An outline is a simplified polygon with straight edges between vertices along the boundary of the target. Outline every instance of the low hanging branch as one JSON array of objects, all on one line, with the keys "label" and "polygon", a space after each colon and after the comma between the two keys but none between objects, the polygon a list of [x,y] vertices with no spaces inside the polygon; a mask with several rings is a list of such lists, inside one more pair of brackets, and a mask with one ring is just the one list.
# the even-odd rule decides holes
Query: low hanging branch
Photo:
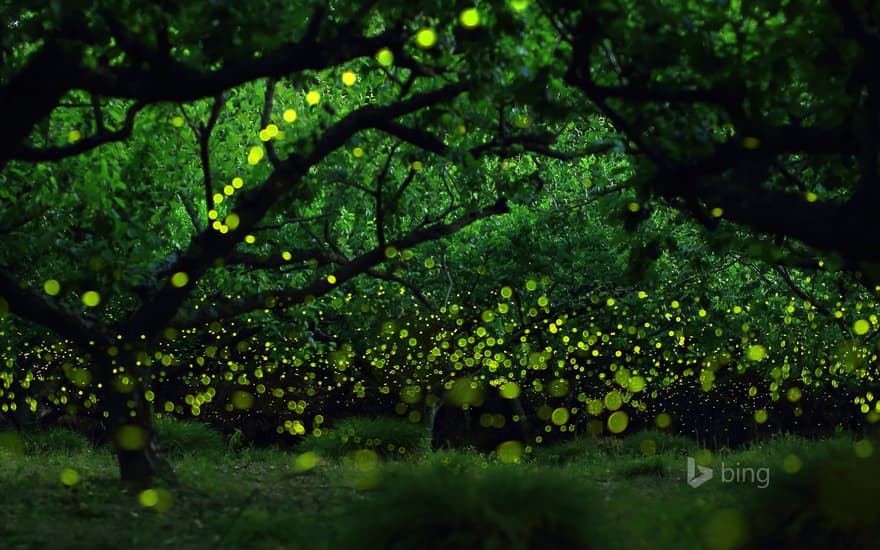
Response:
[{"label": "low hanging branch", "polygon": [[0,313],[8,311],[22,318],[50,329],[59,336],[69,340],[82,349],[87,350],[106,343],[109,339],[99,330],[93,321],[58,302],[28,288],[0,266]]}]

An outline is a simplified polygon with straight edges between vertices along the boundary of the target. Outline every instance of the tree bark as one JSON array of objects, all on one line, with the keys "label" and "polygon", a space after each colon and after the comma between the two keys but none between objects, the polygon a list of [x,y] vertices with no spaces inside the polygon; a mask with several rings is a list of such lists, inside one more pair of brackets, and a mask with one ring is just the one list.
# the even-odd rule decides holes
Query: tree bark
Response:
[{"label": "tree bark", "polygon": [[[141,490],[150,488],[157,477],[172,483],[176,481],[171,467],[160,455],[158,441],[153,420],[153,406],[146,398],[147,386],[142,376],[133,371],[129,371],[131,385],[120,386],[116,376],[104,376],[105,400],[106,409],[109,416],[109,440],[117,456],[121,481]],[[114,364],[109,361],[98,369],[104,373],[112,373]]]}]

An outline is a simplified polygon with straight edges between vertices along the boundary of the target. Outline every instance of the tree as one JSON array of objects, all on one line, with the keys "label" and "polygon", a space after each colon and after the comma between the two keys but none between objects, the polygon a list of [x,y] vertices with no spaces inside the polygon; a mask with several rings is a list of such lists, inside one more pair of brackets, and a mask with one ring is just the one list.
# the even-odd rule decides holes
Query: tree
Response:
[{"label": "tree", "polygon": [[[109,419],[123,479],[145,485],[161,466],[153,443],[152,412],[159,383],[178,376],[190,385],[217,379],[209,364],[216,357],[233,364],[260,323],[286,350],[304,343],[345,356],[332,334],[321,333],[318,299],[327,296],[340,312],[351,298],[338,289],[368,276],[405,289],[422,304],[444,294],[437,333],[475,345],[470,358],[450,358],[451,368],[486,377],[492,362],[481,363],[497,333],[517,336],[496,353],[524,357],[527,385],[562,388],[562,370],[546,370],[550,356],[586,374],[582,394],[615,384],[634,395],[643,390],[641,378],[680,380],[661,366],[668,361],[691,373],[706,358],[744,351],[763,358],[755,329],[699,313],[713,285],[700,277],[707,269],[731,282],[714,305],[727,315],[755,281],[776,284],[832,319],[839,312],[802,286],[799,268],[819,271],[824,286],[847,280],[835,270],[850,270],[868,291],[875,292],[877,249],[860,238],[874,230],[873,198],[877,169],[875,79],[868,67],[877,47],[867,5],[835,1],[825,5],[723,2],[701,7],[665,2],[554,3],[518,1],[498,6],[427,2],[261,2],[243,7],[204,1],[171,6],[133,0],[37,4],[9,0],[0,8],[5,27],[0,74],[0,236],[0,312],[15,315],[3,328],[21,347],[7,353],[21,390],[28,390],[34,369],[71,381],[77,406],[100,410]],[[420,247],[439,259],[446,280],[425,281],[406,264]],[[662,350],[618,360],[592,359],[577,344],[617,353],[628,345]],[[447,255],[492,277],[453,276],[446,252],[436,242],[457,235]],[[688,250],[704,255],[691,276],[670,282]],[[507,249],[538,245],[550,260],[531,256],[497,258]],[[739,253],[747,241],[747,253],[779,264],[771,278]],[[514,210],[517,219],[492,225],[506,240],[486,236],[487,220]],[[664,208],[665,203],[689,214],[707,230],[701,233]],[[512,290],[517,276],[539,297],[534,305]],[[519,302],[506,309],[519,319],[500,319],[496,293]],[[719,361],[708,359],[700,381],[711,389]],[[630,231],[631,245],[603,225],[609,217]],[[654,278],[656,295],[622,283]],[[700,329],[687,333],[677,325],[693,311]],[[699,294],[685,307],[667,294],[679,291]],[[206,390],[186,403],[195,414],[211,393]],[[579,342],[563,340],[562,326],[582,330]],[[227,381],[246,375],[229,365],[218,367]],[[851,365],[873,354],[853,343]],[[363,311],[402,303],[379,297]],[[785,297],[764,300],[768,319]],[[572,235],[576,222],[598,239]],[[452,294],[453,287],[465,281],[472,294]],[[687,350],[670,352],[664,335]],[[645,314],[661,318],[646,331]],[[232,404],[249,400],[230,389]],[[567,273],[576,285],[556,285]],[[257,359],[285,353],[260,350]]]},{"label": "tree", "polygon": [[862,270],[867,278],[874,273],[879,250],[864,238],[876,231],[878,83],[870,67],[879,50],[875,2],[836,0],[829,2],[716,2],[710,6],[660,2],[599,3],[575,9],[563,8],[547,10],[571,50],[565,82],[578,89],[612,121],[617,131],[632,143],[640,163],[634,180],[643,200],[655,195],[688,212],[708,227],[724,229],[729,221],[781,239],[792,238],[826,254],[838,255],[851,270]]}]

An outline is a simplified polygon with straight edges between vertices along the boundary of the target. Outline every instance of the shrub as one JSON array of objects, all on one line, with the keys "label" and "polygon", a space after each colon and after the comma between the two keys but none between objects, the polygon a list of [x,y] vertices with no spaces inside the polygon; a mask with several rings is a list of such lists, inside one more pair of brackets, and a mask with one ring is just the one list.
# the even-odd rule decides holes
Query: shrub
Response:
[{"label": "shrub", "polygon": [[546,445],[535,445],[533,454],[535,461],[540,464],[546,464],[561,465],[576,461],[584,458],[593,457],[603,452],[598,446],[596,438],[591,437],[589,438],[577,438],[563,442]]},{"label": "shrub", "polygon": [[656,430],[644,430],[627,436],[621,440],[616,452],[637,456],[650,456],[664,454],[689,455],[694,453],[699,447],[696,441],[686,437]]},{"label": "shrub", "polygon": [[776,469],[781,469],[788,458],[794,456],[803,463],[811,463],[826,459],[832,455],[848,452],[852,449],[853,442],[850,437],[837,437],[819,441],[807,439],[799,436],[786,434],[778,434],[766,440],[754,442],[744,449],[731,453],[729,460],[735,461],[745,466],[766,466]]},{"label": "shrub", "polygon": [[397,418],[375,418],[352,417],[338,421],[332,428],[325,430],[320,436],[310,435],[300,444],[298,450],[314,452],[325,458],[338,459],[357,449],[371,449],[384,458],[398,458],[419,456],[429,451],[430,441],[424,425]]},{"label": "shrub", "polygon": [[52,427],[23,434],[24,450],[26,454],[75,453],[89,451],[92,447],[90,441],[83,435],[69,429],[58,427]]},{"label": "shrub", "polygon": [[492,466],[486,469],[466,468],[457,473],[436,465],[432,467],[391,467],[376,489],[363,500],[352,505],[339,522],[339,540],[336,546],[343,548],[422,549],[445,548],[492,549],[508,548],[518,550],[539,549],[547,550],[592,547],[590,519],[595,516],[590,503],[598,501],[583,485],[558,471],[538,470],[524,466]]},{"label": "shrub", "polygon": [[444,468],[452,472],[459,472],[472,469],[487,468],[490,464],[490,458],[486,455],[475,450],[464,450],[442,449],[428,454],[425,460],[427,466],[443,469]]},{"label": "shrub", "polygon": [[759,492],[748,514],[753,547],[761,549],[832,548],[868,549],[875,548],[880,537],[880,508],[876,504],[876,497],[880,492],[880,447],[875,443],[858,442],[848,452],[834,452],[827,457],[805,462],[798,473],[790,474],[781,471],[772,481],[770,488]]},{"label": "shrub", "polygon": [[227,449],[223,436],[205,423],[185,420],[180,420],[166,416],[156,421],[155,426],[158,436],[158,440],[164,454],[173,457],[180,457],[187,453],[223,453]]},{"label": "shrub", "polygon": [[662,477],[666,475],[667,469],[663,459],[659,456],[644,456],[624,459],[615,469],[616,476],[626,479],[642,476],[653,477]]}]

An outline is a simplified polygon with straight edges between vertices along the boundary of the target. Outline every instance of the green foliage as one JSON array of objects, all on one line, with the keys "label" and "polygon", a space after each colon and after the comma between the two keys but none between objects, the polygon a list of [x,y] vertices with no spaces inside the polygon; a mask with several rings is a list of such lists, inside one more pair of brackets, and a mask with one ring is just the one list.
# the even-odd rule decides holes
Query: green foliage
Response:
[{"label": "green foliage", "polygon": [[424,425],[397,418],[379,418],[351,417],[337,421],[330,429],[322,430],[321,435],[311,435],[303,440],[297,449],[304,452],[311,451],[324,458],[338,459],[357,449],[367,449],[375,451],[378,455],[390,459],[401,459],[417,457],[428,450],[430,441]]},{"label": "green foliage", "polygon": [[[293,442],[309,433],[303,446],[337,458],[362,445],[386,456],[421,452],[414,431],[433,404],[463,382],[491,392],[502,383],[516,383],[536,440],[629,429],[623,417],[653,422],[661,414],[673,415],[681,431],[728,443],[724,428],[699,424],[714,409],[742,415],[743,437],[792,428],[828,433],[839,423],[858,426],[880,420],[877,398],[877,251],[862,244],[875,230],[874,114],[860,5],[756,2],[477,3],[466,24],[459,2],[265,2],[237,6],[198,0],[163,11],[150,2],[115,0],[107,3],[4,1],[0,72],[4,132],[0,158],[0,338],[0,408],[12,418],[51,404],[129,419],[128,400],[108,399],[107,391],[135,392],[141,419],[151,407],[176,416],[209,414],[234,427],[242,414],[263,420],[229,439],[235,449],[252,440]],[[348,434],[338,424],[319,438],[315,433],[346,414],[390,414],[391,408],[415,424]],[[613,443],[608,453],[691,452],[690,444],[653,433]],[[165,441],[172,454],[217,446],[212,437],[192,435]],[[501,430],[521,414],[492,413],[473,419]],[[581,452],[574,443],[538,458],[564,464]]]},{"label": "green foliage", "polygon": [[626,436],[615,451],[619,453],[637,456],[649,456],[665,454],[680,456],[693,454],[699,447],[696,441],[686,437],[656,430],[643,430]]},{"label": "green foliage", "polygon": [[159,443],[164,453],[172,457],[179,458],[187,454],[211,455],[224,453],[227,449],[227,445],[221,434],[203,422],[191,420],[179,420],[169,416],[164,416],[155,422]]},{"label": "green foliage", "polygon": [[576,438],[570,440],[552,444],[542,445],[536,446],[533,451],[534,460],[539,464],[546,464],[561,465],[576,461],[581,462],[588,462],[593,458],[604,453],[597,438]]},{"label": "green foliage", "polygon": [[399,469],[384,477],[382,483],[361,502],[355,503],[340,521],[340,547],[407,549],[413,548],[536,549],[590,548],[594,546],[592,517],[596,501],[594,494],[582,485],[557,472],[536,470],[523,467],[493,467],[483,470],[466,469],[456,473],[436,466],[423,469]]},{"label": "green foliage", "polygon": [[670,470],[667,465],[666,461],[661,457],[655,455],[624,459],[622,463],[616,470],[616,475],[629,479],[641,476],[654,477],[662,477],[668,474]]},{"label": "green foliage", "polygon": [[36,454],[43,455],[55,453],[81,453],[91,449],[92,445],[85,436],[72,430],[59,427],[52,427],[23,434],[24,449],[26,454]]},{"label": "green foliage", "polygon": [[463,450],[441,449],[433,451],[427,455],[421,463],[429,465],[434,468],[441,469],[446,469],[453,473],[458,473],[467,470],[485,469],[495,462],[492,457],[474,450]]},{"label": "green foliage", "polygon": [[750,528],[753,533],[752,547],[791,549],[807,547],[842,547],[863,550],[875,547],[880,531],[880,512],[874,499],[880,488],[880,478],[876,475],[880,468],[880,457],[875,450],[869,453],[868,449],[876,449],[876,442],[861,440],[857,445],[855,454],[853,448],[828,454],[823,458],[808,458],[798,472],[775,479],[765,495],[747,510]]}]

